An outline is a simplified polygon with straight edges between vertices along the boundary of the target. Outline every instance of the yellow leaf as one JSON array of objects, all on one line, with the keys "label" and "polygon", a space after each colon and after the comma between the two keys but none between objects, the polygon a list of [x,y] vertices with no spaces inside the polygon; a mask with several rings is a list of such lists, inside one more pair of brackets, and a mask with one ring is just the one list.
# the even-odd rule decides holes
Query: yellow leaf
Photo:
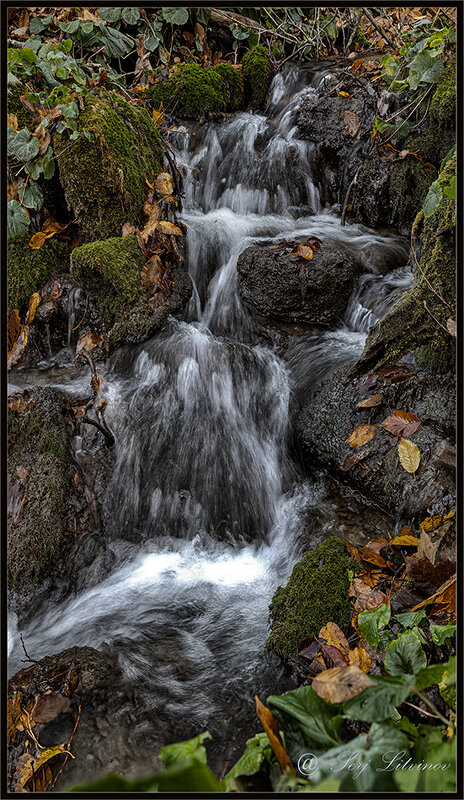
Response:
[{"label": "yellow leaf", "polygon": [[172,176],[168,173],[160,173],[156,178],[154,186],[155,190],[159,196],[164,196],[171,195],[173,191],[173,181]]},{"label": "yellow leaf", "polygon": [[356,448],[370,441],[375,435],[377,431],[378,426],[367,424],[357,426],[351,434],[347,442],[348,445],[352,448]]},{"label": "yellow leaf", "polygon": [[338,94],[339,96],[347,98],[350,98],[351,96],[350,94],[344,91],[339,91]]},{"label": "yellow leaf", "polygon": [[11,349],[8,354],[7,365],[7,369],[10,370],[12,366],[16,364],[21,357],[27,344],[28,338],[28,333],[29,329],[28,326],[24,326],[18,338]]},{"label": "yellow leaf", "polygon": [[420,524],[421,529],[427,532],[431,532],[438,528],[444,519],[442,516],[432,516],[434,517],[429,517],[423,520]]},{"label": "yellow leaf", "polygon": [[401,465],[409,473],[414,474],[417,470],[420,464],[421,456],[418,446],[408,439],[401,438],[398,447],[398,453]]},{"label": "yellow leaf", "polygon": [[382,397],[379,395],[374,395],[369,397],[357,404],[357,408],[368,408],[380,405],[382,401]]},{"label": "yellow leaf", "polygon": [[336,704],[344,702],[359,694],[367,687],[376,683],[370,678],[357,666],[352,665],[345,667],[338,667],[327,670],[317,675],[313,680],[312,687],[318,695],[320,697],[327,702]]},{"label": "yellow leaf", "polygon": [[324,641],[328,645],[338,648],[344,655],[348,655],[349,647],[348,642],[343,632],[335,622],[329,622],[320,629],[318,638]]},{"label": "yellow leaf", "polygon": [[8,113],[7,120],[8,127],[12,128],[15,133],[17,132],[18,128],[18,121],[16,115],[11,113]]},{"label": "yellow leaf", "polygon": [[136,235],[137,231],[137,230],[134,225],[128,222],[125,222],[122,228],[122,237],[124,238],[129,236]]},{"label": "yellow leaf", "polygon": [[397,546],[417,546],[419,543],[419,539],[412,535],[403,534],[405,535],[399,535],[391,540],[390,544]]},{"label": "yellow leaf", "polygon": [[179,227],[167,221],[162,220],[158,223],[158,227],[161,232],[166,235],[183,236],[183,234]]},{"label": "yellow leaf", "polygon": [[29,247],[34,250],[42,247],[45,242],[47,238],[46,234],[41,231],[32,236],[31,240],[29,242]]},{"label": "yellow leaf", "polygon": [[36,292],[30,297],[28,311],[26,319],[26,324],[30,324],[34,320],[37,309],[41,303],[41,299],[40,292]]},{"label": "yellow leaf", "polygon": [[300,245],[294,250],[295,254],[309,261],[313,258],[314,254],[314,250],[310,246]]},{"label": "yellow leaf", "polygon": [[152,112],[152,118],[154,123],[157,128],[161,127],[164,121],[164,113],[160,110],[156,110],[155,108]]},{"label": "yellow leaf", "polygon": [[358,645],[357,647],[349,651],[348,656],[350,666],[351,665],[359,667],[363,672],[368,673],[370,669],[372,664],[370,656],[364,648]]},{"label": "yellow leaf", "polygon": [[57,755],[68,752],[65,745],[59,745],[41,750],[36,758],[29,756],[25,762],[21,766],[18,773],[18,779],[16,787],[20,787],[23,789],[31,778],[40,770],[40,768]]},{"label": "yellow leaf", "polygon": [[83,352],[90,352],[102,343],[103,339],[98,335],[93,332],[89,332],[80,337],[76,347],[76,358]]},{"label": "yellow leaf", "polygon": [[295,770],[291,761],[284,748],[281,738],[277,722],[273,715],[265,705],[255,696],[257,714],[262,724],[283,774],[288,769],[295,775]]}]

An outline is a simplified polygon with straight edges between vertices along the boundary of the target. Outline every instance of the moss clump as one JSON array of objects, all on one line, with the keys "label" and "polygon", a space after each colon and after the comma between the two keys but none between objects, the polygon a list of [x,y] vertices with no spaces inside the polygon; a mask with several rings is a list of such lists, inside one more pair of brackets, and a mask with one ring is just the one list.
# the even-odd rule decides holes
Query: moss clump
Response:
[{"label": "moss clump", "polygon": [[8,306],[9,314],[15,308],[22,310],[27,307],[30,296],[41,288],[53,275],[68,270],[68,249],[66,244],[50,238],[39,250],[32,250],[29,246],[30,235],[16,236],[8,238]]},{"label": "moss clump", "polygon": [[22,105],[20,98],[27,90],[26,87],[21,84],[16,84],[8,88],[7,99],[7,109],[9,114],[13,114],[16,116],[18,123],[18,130],[25,128],[33,131],[35,126],[33,125],[31,116]]},{"label": "moss clump", "polygon": [[435,176],[431,168],[421,161],[409,158],[397,163],[392,164],[390,171],[389,186],[390,225],[401,226],[405,224],[411,224],[422,205],[428,192],[429,187]]},{"label": "moss clump", "polygon": [[[27,493],[22,513],[15,519],[9,518],[7,563],[9,584],[18,590],[30,588],[30,584],[36,584],[44,578],[51,577],[56,564],[64,555],[69,543],[69,536],[66,532],[65,510],[73,472],[69,462],[69,451],[64,418],[54,392],[50,390],[43,390],[32,411],[19,415],[9,410],[8,423],[9,478],[12,493],[20,499]],[[29,473],[26,487],[19,485],[16,470],[20,465]]]},{"label": "moss clump", "polygon": [[[430,104],[428,123],[423,133],[418,136],[411,136],[404,142],[404,147],[413,151],[418,151],[422,158],[439,167],[442,160],[447,154],[455,143],[456,115],[456,66],[454,62],[444,70],[438,82]],[[420,113],[425,113],[426,109],[420,109]]]},{"label": "moss clump", "polygon": [[321,627],[329,621],[335,622],[342,630],[346,631],[350,620],[350,605],[348,597],[349,586],[348,569],[356,569],[354,560],[347,553],[344,543],[333,536],[320,544],[313,550],[306,553],[294,567],[286,587],[278,587],[269,606],[270,611],[271,631],[267,644],[268,648],[285,658],[296,652],[299,642],[306,637],[318,634]]},{"label": "moss clump", "polygon": [[162,140],[147,110],[126,102],[118,93],[99,90],[97,94],[88,94],[79,117],[79,128],[81,132],[85,129],[94,136],[90,143],[84,134],[72,145],[64,135],[55,134],[54,143],[60,174],[60,179],[64,189],[68,206],[79,220],[81,241],[85,242],[120,235],[122,226],[126,221],[137,225],[141,218],[146,184],[145,179],[151,181],[163,168]]},{"label": "moss clump", "polygon": [[162,105],[165,110],[179,117],[194,118],[202,117],[209,112],[227,111],[227,96],[226,85],[219,72],[214,69],[205,69],[196,64],[185,64],[178,67],[170,77],[154,85],[150,91],[149,96],[154,105],[158,107]]},{"label": "moss clump", "polygon": [[261,107],[264,102],[268,88],[271,74],[271,65],[268,51],[261,45],[256,45],[249,50],[243,59],[242,65],[246,92],[250,99],[252,105],[256,107]]},{"label": "moss clump", "polygon": [[456,66],[455,62],[444,70],[439,80],[430,105],[430,118],[432,123],[438,124],[441,129],[455,129],[456,101],[456,95],[457,91],[456,82]]},{"label": "moss clump", "polygon": [[213,67],[213,72],[219,74],[225,84],[227,99],[227,107],[232,111],[234,111],[242,105],[244,98],[243,76],[229,63],[220,63]]},{"label": "moss clump", "polygon": [[[456,266],[455,252],[456,202],[443,194],[437,209],[429,218],[425,219],[422,210],[417,216],[413,226],[413,247],[419,244],[420,260],[414,271],[414,286],[403,296],[377,324],[368,338],[363,354],[349,373],[353,376],[360,374],[367,369],[377,368],[394,363],[402,356],[415,350],[418,363],[435,371],[446,372],[453,371],[455,364],[455,339],[445,331],[448,317],[456,318],[454,309],[456,298],[455,273]],[[437,181],[440,187],[447,187],[456,172],[456,154],[448,162]],[[415,239],[420,236],[419,242]]]}]

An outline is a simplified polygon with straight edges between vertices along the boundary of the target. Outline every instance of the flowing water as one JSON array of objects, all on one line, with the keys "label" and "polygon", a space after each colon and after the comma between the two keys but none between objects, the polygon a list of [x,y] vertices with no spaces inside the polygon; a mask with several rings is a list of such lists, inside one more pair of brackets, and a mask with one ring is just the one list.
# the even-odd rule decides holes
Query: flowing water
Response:
[{"label": "flowing water", "polygon": [[[109,538],[132,541],[138,551],[106,579],[60,606],[44,610],[22,631],[29,651],[36,659],[76,644],[110,649],[146,712],[141,732],[146,743],[185,738],[208,728],[215,739],[216,763],[225,765],[257,727],[252,697],[276,691],[286,683],[280,666],[264,652],[269,601],[276,587],[287,579],[303,545],[311,542],[307,523],[324,509],[324,489],[320,479],[304,477],[289,448],[289,410],[291,398],[300,397],[335,366],[355,359],[361,354],[368,329],[411,281],[404,241],[350,223],[343,227],[335,211],[321,206],[317,185],[312,181],[313,144],[298,139],[294,114],[307,94],[315,91],[325,74],[289,68],[273,80],[266,115],[242,112],[222,123],[179,129],[172,135],[177,161],[185,175],[183,220],[188,227],[189,270],[195,285],[187,322],[171,320],[162,332],[140,346],[115,353],[104,377],[108,423],[116,436],[114,472],[104,508]],[[342,243],[364,268],[339,328],[292,338],[283,356],[258,342],[248,311],[239,302],[236,267],[239,254],[250,244],[290,239],[304,241],[313,234],[327,243]],[[15,630],[11,630],[11,672],[20,666],[21,652]],[[328,511],[312,543],[331,528]],[[55,385],[67,386],[60,374],[48,380]],[[382,276],[383,263],[397,268]]]}]

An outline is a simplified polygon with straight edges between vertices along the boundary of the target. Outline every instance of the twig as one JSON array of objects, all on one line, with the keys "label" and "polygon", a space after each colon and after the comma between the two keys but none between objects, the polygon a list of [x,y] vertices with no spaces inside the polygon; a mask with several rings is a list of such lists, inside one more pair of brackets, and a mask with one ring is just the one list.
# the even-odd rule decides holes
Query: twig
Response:
[{"label": "twig", "polygon": [[450,721],[440,713],[436,707],[428,697],[426,694],[418,690],[416,686],[412,686],[413,691],[437,717],[439,719],[448,727],[450,723]]},{"label": "twig", "polygon": [[425,309],[436,323],[448,334],[451,335],[445,326],[442,325],[439,321],[428,308],[425,300],[424,299],[423,304],[423,305]]},{"label": "twig", "polygon": [[368,10],[368,9],[363,7],[362,10],[365,15],[377,31],[387,43],[391,47],[396,50],[396,45],[384,31],[378,25],[375,21],[373,17]]},{"label": "twig", "polygon": [[34,664],[40,663],[36,660],[30,658],[27,652],[23,639],[22,633],[19,634],[23,650],[26,657],[26,659],[21,659],[22,663],[26,661],[30,663],[36,663]]},{"label": "twig", "polygon": [[426,711],[422,709],[418,706],[414,704],[404,700],[404,704],[416,710],[422,714],[426,716],[438,719],[440,718],[435,714],[431,714],[433,713]]},{"label": "twig", "polygon": [[104,435],[107,440],[108,446],[113,446],[115,442],[115,438],[109,429],[105,426],[85,415],[81,420],[81,421],[94,426]]},{"label": "twig", "polygon": [[345,226],[345,220],[348,204],[349,197],[353,186],[357,184],[357,179],[362,166],[361,164],[356,172],[354,177],[351,182],[349,186],[346,194],[342,213],[341,222],[341,226]]},{"label": "twig", "polygon": [[65,758],[60,769],[50,785],[50,790],[53,790],[55,786],[58,779],[62,773],[70,755],[74,758],[69,751],[73,740],[74,735],[78,726],[80,719],[82,704],[80,700],[79,705],[77,718],[70,738],[67,744],[67,750]]}]

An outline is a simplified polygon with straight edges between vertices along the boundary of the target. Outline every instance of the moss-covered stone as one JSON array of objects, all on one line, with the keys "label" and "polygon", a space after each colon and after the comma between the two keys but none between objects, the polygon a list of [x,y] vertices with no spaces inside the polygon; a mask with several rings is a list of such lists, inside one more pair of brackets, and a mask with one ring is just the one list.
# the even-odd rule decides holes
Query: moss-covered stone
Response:
[{"label": "moss-covered stone", "polygon": [[456,95],[457,91],[456,80],[456,64],[455,62],[444,70],[439,80],[430,105],[430,119],[432,123],[438,124],[441,129],[450,129],[454,130],[456,126]]},{"label": "moss-covered stone", "polygon": [[234,111],[240,107],[244,100],[244,93],[243,78],[240,72],[234,68],[230,63],[219,63],[213,67],[213,72],[219,74],[225,84],[227,99],[227,107],[229,111]]},{"label": "moss-covered stone", "polygon": [[[51,575],[57,562],[65,554],[69,541],[65,508],[73,473],[70,464],[66,426],[61,405],[52,390],[40,390],[35,399],[36,403],[32,409],[19,415],[9,410],[8,417],[9,481],[11,495],[17,499],[16,508],[27,494],[22,511],[15,519],[14,509],[9,521],[7,561],[9,584],[17,590]],[[21,466],[28,476],[25,486],[21,484],[16,469]]]},{"label": "moss-covered stone", "polygon": [[88,94],[78,120],[81,133],[85,129],[94,136],[90,143],[84,134],[72,144],[66,135],[54,134],[54,147],[59,167],[60,179],[65,191],[68,206],[79,220],[81,241],[85,242],[120,235],[122,226],[126,221],[137,225],[141,219],[146,184],[145,179],[151,181],[163,168],[162,140],[147,110],[124,100],[119,93],[99,90],[97,94]]},{"label": "moss-covered stone", "polygon": [[18,130],[26,128],[32,131],[34,127],[31,116],[23,106],[20,100],[20,96],[24,94],[27,88],[21,84],[16,84],[8,87],[7,100],[7,109],[9,114],[13,114],[16,116],[18,123]]},{"label": "moss-covered stone", "polygon": [[[438,167],[443,159],[455,143],[456,137],[455,131],[456,127],[456,66],[454,62],[444,70],[438,82],[432,98],[425,128],[421,135],[412,135],[404,143],[405,148],[419,152],[422,158]],[[424,109],[419,112],[426,114],[427,108],[424,101]]]},{"label": "moss-covered stone", "polygon": [[417,159],[409,158],[392,164],[389,173],[389,224],[396,227],[410,225],[415,218],[424,201],[431,183],[434,179],[435,175],[430,166]]},{"label": "moss-covered stone", "polygon": [[[426,219],[422,209],[416,218],[412,231],[414,249],[418,251],[419,265],[414,264],[414,282],[412,288],[399,299],[373,329],[367,340],[363,354],[350,372],[355,375],[373,367],[377,368],[396,362],[401,356],[416,350],[417,362],[435,371],[445,372],[453,371],[455,364],[455,339],[445,330],[448,318],[455,319],[456,283],[455,229],[456,221],[456,202],[443,193],[440,202],[434,213]],[[447,187],[456,172],[456,154],[448,162],[437,181],[441,188]]]},{"label": "moss-covered stone", "polygon": [[8,238],[8,306],[9,314],[15,308],[23,310],[27,307],[30,296],[37,291],[55,274],[68,270],[68,246],[63,242],[50,238],[39,250],[32,250],[29,246],[30,235],[24,236],[16,236]]},{"label": "moss-covered stone", "polygon": [[313,550],[306,553],[294,567],[290,578],[286,586],[277,588],[269,607],[270,613],[271,632],[266,646],[285,659],[296,652],[299,642],[306,637],[318,634],[321,627],[329,621],[335,622],[346,633],[350,618],[350,605],[348,597],[349,585],[348,570],[356,568],[354,560],[350,557],[343,542],[333,536],[320,544]]},{"label": "moss-covered stone", "polygon": [[156,107],[162,106],[168,112],[178,117],[197,118],[204,116],[210,112],[226,112],[228,101],[226,85],[220,73],[214,69],[205,69],[196,64],[185,64],[178,67],[172,75],[166,79],[157,83],[150,89],[149,96],[151,100]]},{"label": "moss-covered stone", "polygon": [[258,44],[250,49],[244,57],[242,63],[244,80],[246,93],[250,99],[251,103],[254,107],[260,107],[263,105],[269,85],[271,74],[271,64],[269,54],[264,46]]}]

